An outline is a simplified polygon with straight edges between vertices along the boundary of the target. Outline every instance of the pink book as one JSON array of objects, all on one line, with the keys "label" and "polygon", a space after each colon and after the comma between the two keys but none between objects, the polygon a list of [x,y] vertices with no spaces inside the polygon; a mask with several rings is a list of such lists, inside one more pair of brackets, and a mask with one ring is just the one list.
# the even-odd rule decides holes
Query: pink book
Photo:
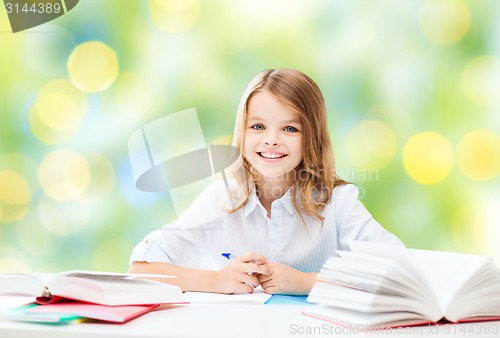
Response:
[{"label": "pink book", "polygon": [[78,302],[63,302],[34,307],[25,312],[28,314],[48,314],[52,313],[63,314],[71,314],[92,319],[118,323],[122,323],[141,315],[151,311],[160,305],[158,304],[122,306],[109,306]]}]

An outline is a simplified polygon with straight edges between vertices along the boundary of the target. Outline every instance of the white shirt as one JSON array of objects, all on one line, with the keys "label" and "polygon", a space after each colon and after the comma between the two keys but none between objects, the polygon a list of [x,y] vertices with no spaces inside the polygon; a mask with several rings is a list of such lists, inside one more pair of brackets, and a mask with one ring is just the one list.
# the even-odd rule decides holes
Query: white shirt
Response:
[{"label": "white shirt", "polygon": [[261,254],[267,258],[269,262],[278,262],[304,272],[318,272],[325,261],[331,256],[336,256],[336,250],[349,250],[347,242],[351,240],[371,241],[403,246],[400,240],[377,223],[358,199],[359,190],[352,184],[336,187],[330,201],[321,212],[324,218],[323,225],[316,218],[303,214],[307,227],[293,206],[289,190],[281,198],[274,201],[271,206],[271,218],[267,218],[267,212],[260,202],[254,190],[245,206],[236,212],[229,214],[223,210],[223,201],[227,201],[226,186],[221,182],[216,182],[205,189],[194,202],[176,221],[150,233],[135,247],[129,262],[166,262],[193,268],[220,269],[230,263],[221,253],[230,253],[236,256],[251,251]]}]

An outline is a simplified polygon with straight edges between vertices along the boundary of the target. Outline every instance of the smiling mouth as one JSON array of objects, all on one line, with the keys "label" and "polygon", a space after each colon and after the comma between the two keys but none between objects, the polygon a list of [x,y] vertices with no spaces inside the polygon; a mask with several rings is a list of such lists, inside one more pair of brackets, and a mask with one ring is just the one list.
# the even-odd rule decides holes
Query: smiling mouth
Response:
[{"label": "smiling mouth", "polygon": [[286,157],[289,154],[277,153],[261,152],[257,152],[258,155],[264,158],[269,159],[277,159]]}]

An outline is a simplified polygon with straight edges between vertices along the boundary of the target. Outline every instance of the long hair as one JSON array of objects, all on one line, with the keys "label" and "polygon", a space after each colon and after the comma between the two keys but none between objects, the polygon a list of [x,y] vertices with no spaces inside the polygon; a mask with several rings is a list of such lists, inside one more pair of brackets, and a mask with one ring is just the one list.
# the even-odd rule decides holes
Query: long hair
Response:
[{"label": "long hair", "polygon": [[231,213],[237,211],[245,205],[255,185],[252,175],[251,165],[244,157],[244,139],[247,121],[247,110],[249,102],[255,94],[264,91],[271,94],[280,102],[299,114],[303,132],[303,159],[294,171],[295,179],[290,189],[293,205],[303,220],[303,213],[315,217],[322,223],[324,218],[320,213],[330,200],[335,187],[347,183],[336,175],[334,156],[328,131],[326,109],[323,96],[317,84],[306,75],[299,71],[292,69],[270,69],[259,74],[249,83],[240,100],[236,120],[232,145],[239,149],[239,157],[234,167],[234,174],[238,187],[237,191],[230,195],[233,208],[227,211]]}]

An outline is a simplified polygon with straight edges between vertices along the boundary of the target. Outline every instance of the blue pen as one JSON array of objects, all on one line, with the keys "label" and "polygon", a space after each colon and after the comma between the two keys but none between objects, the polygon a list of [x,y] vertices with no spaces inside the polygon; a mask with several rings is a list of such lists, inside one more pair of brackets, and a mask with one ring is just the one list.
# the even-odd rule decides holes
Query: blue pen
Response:
[{"label": "blue pen", "polygon": [[[237,256],[234,255],[230,253],[221,253],[222,256],[228,259],[233,260],[231,259],[236,259]],[[262,263],[259,261],[252,260],[254,261],[250,261],[250,263],[257,264],[257,265],[261,265]]]},{"label": "blue pen", "polygon": [[226,258],[229,259],[235,259],[236,257],[236,256],[230,253],[222,253],[221,255]]}]

